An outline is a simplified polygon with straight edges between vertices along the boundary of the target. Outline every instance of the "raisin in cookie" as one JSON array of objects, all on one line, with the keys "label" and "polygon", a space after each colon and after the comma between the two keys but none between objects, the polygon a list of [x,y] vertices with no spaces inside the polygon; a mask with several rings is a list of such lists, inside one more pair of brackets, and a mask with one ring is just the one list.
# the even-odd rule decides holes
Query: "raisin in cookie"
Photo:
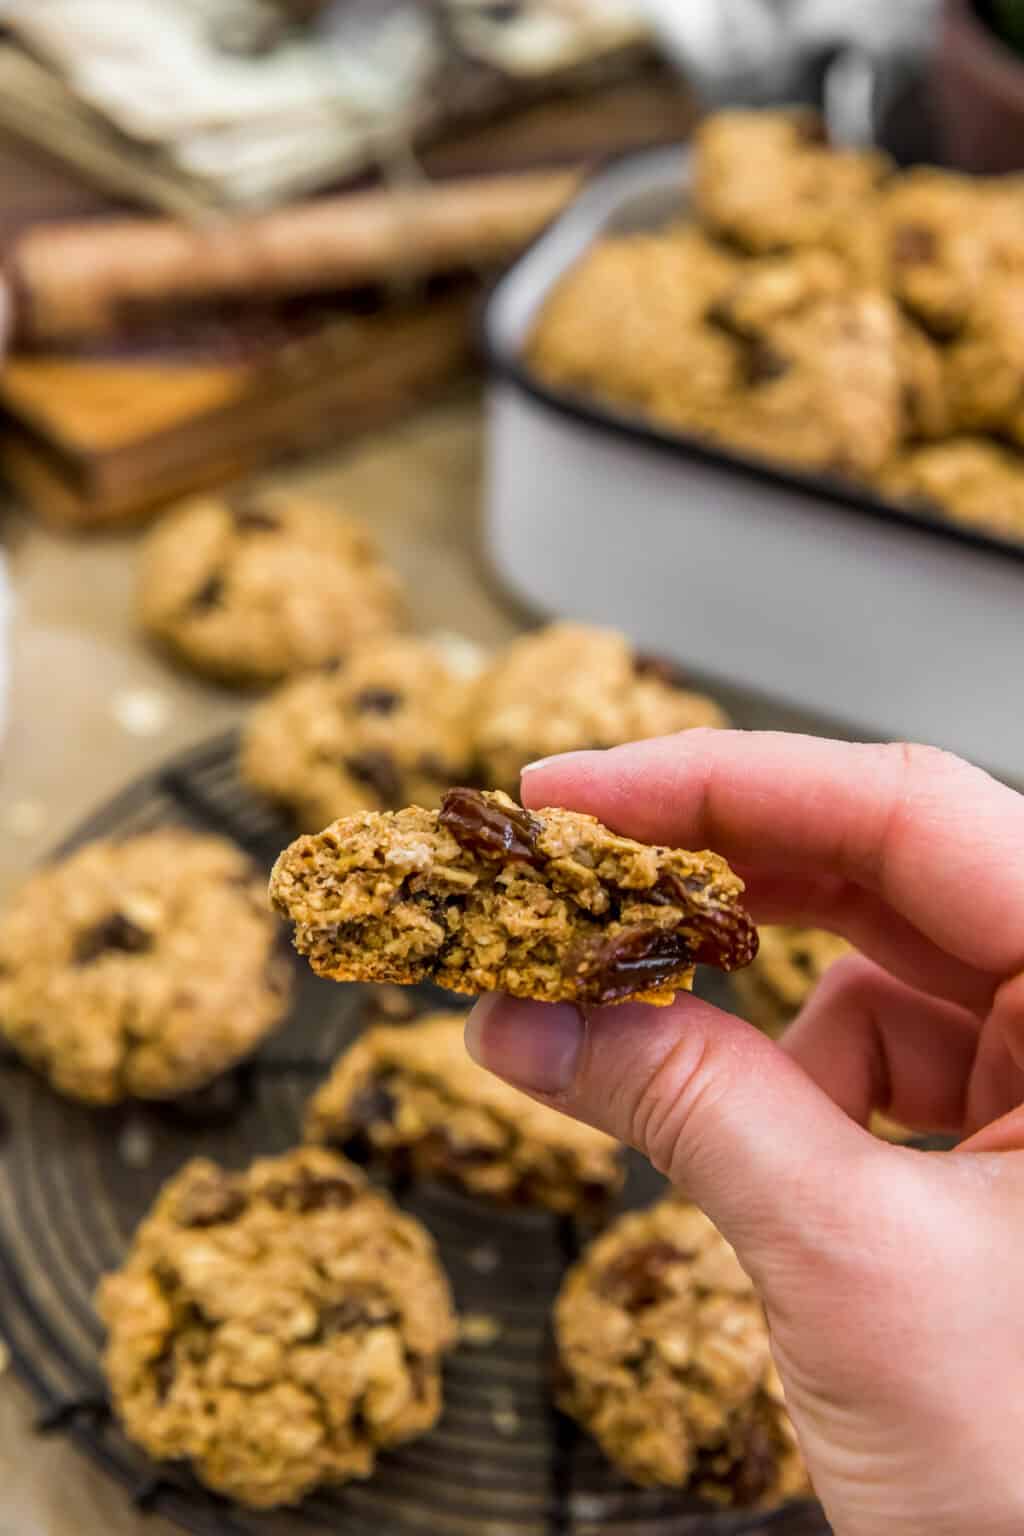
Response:
[{"label": "raisin in cookie", "polygon": [[886,158],[878,153],[830,148],[825,139],[823,123],[815,112],[798,110],[790,112],[733,111],[707,117],[697,131],[694,197],[699,215],[711,231],[758,255],[819,244],[844,248],[846,230],[867,218],[878,189],[892,168]]},{"label": "raisin in cookie", "polygon": [[196,499],[164,517],[145,541],[142,559],[140,610],[144,627],[194,669],[230,683],[260,685],[333,660],[362,638],[395,628],[403,610],[396,578],[381,562],[369,533],[360,523],[296,495],[247,489],[234,495]]},{"label": "raisin in cookie", "polygon": [[481,679],[475,718],[475,741],[481,781],[517,797],[521,770],[530,761],[578,749],[606,747],[701,726],[726,726],[726,716],[710,698],[683,688],[670,667],[637,654],[625,637],[615,631],[562,622],[521,637],[502,651]]},{"label": "raisin in cookie", "polygon": [[983,288],[1024,272],[1024,200],[1018,183],[978,179],[923,167],[894,179],[880,201],[888,281],[898,300],[930,331],[944,340],[959,334]]},{"label": "raisin in cookie", "polygon": [[128,1435],[158,1461],[188,1460],[207,1486],[255,1509],[296,1502],[315,1487],[370,1475],[378,1451],[422,1434],[436,1424],[441,1408],[440,1356],[454,1343],[454,1321],[448,1288],[429,1234],[383,1195],[371,1190],[358,1170],[325,1149],[307,1148],[255,1163],[244,1173],[226,1173],[209,1160],[193,1160],[168,1183],[136,1235],[122,1269],[102,1280],[96,1299],[109,1334],[104,1362],[116,1412]]},{"label": "raisin in cookie", "polygon": [[306,1122],[307,1137],[359,1155],[369,1155],[420,1176],[443,1179],[477,1195],[505,1203],[537,1205],[562,1213],[598,1214],[623,1182],[618,1144],[605,1135],[530,1100],[477,1065],[468,1056],[464,1043],[465,1015],[440,1013],[409,1026],[372,1028],[340,1058],[331,1076],[312,1100]]},{"label": "raisin in cookie", "polygon": [[250,785],[292,810],[300,826],[313,830],[336,818],[364,810],[397,809],[409,803],[436,807],[445,789],[471,776],[470,714],[474,697],[474,684],[450,665],[444,649],[430,642],[393,636],[356,647],[332,671],[313,673],[285,684],[255,709],[245,729],[241,759],[242,775]]},{"label": "raisin in cookie", "polygon": [[757,932],[739,901],[744,886],[721,857],[642,845],[612,833],[591,816],[555,809],[528,813],[503,794],[463,789],[448,791],[439,813],[412,807],[397,813],[366,813],[337,822],[320,835],[302,837],[279,857],[271,879],[273,904],[295,925],[295,943],[317,972],[335,979],[412,983],[429,980],[460,993],[504,992],[538,1000],[604,1004],[635,998],[662,1004],[691,983],[696,962],[733,970],[749,963],[757,951]]},{"label": "raisin in cookie", "polygon": [[794,925],[781,925],[761,928],[759,954],[749,969],[733,977],[733,984],[742,1004],[745,1017],[771,1036],[778,1036],[797,1015],[824,974],[833,963],[852,950],[847,941],[834,934]]},{"label": "raisin in cookie", "polygon": [[0,1033],[63,1094],[95,1104],[110,1104],[130,1097],[168,1099],[203,1085],[247,1054],[281,1021],[287,1008],[291,970],[259,877],[244,856],[226,840],[167,829],[116,842],[97,842],[32,877],[0,921]]},{"label": "raisin in cookie", "polygon": [[1024,457],[1010,449],[981,438],[962,437],[918,447],[899,457],[886,472],[882,483],[889,494],[898,499],[932,510],[980,531],[1017,539],[1024,537]]},{"label": "raisin in cookie", "polygon": [[744,386],[707,425],[712,435],[745,453],[806,468],[865,478],[880,472],[898,450],[906,433],[906,397],[901,317],[894,303],[884,294],[855,289],[782,314],[749,339],[745,351]]},{"label": "raisin in cookie", "polygon": [[712,1500],[742,1506],[774,1504],[807,1492],[807,1480],[772,1360],[767,1325],[753,1287],[730,1246],[698,1209],[671,1197],[647,1211],[626,1214],[594,1242],[567,1275],[555,1307],[555,1325],[559,1362],[558,1405],[593,1434],[607,1455],[634,1483],[691,1488]]}]

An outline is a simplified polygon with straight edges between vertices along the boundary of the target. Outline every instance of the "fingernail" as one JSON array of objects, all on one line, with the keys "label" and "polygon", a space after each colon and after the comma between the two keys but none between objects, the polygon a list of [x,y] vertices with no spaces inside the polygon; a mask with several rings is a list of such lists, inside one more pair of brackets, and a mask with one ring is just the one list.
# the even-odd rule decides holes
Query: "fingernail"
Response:
[{"label": "fingernail", "polygon": [[563,1093],[570,1087],[575,1077],[585,1038],[585,1023],[578,1009],[571,1005],[530,1003],[493,995],[481,1000],[470,1014],[466,1027],[466,1045],[470,1055],[480,1065],[513,1084],[529,1091],[550,1095]]},{"label": "fingernail", "polygon": [[556,762],[563,763],[585,755],[589,756],[604,749],[596,748],[592,749],[584,749],[546,757],[527,764],[521,770],[521,776],[528,774]]}]

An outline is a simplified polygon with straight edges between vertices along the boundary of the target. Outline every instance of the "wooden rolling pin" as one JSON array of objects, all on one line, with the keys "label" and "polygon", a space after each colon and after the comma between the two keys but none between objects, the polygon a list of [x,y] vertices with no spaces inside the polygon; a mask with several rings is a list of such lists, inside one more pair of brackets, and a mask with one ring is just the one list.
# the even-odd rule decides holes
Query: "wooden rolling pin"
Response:
[{"label": "wooden rolling pin", "polygon": [[462,179],[393,190],[373,190],[318,200],[263,214],[196,226],[170,220],[135,217],[37,226],[19,237],[7,253],[6,270],[14,297],[17,338],[42,342],[96,339],[118,333],[126,320],[157,310],[227,298],[266,298],[330,291],[455,269],[497,265],[517,253],[568,203],[580,183],[578,172],[554,171]]}]

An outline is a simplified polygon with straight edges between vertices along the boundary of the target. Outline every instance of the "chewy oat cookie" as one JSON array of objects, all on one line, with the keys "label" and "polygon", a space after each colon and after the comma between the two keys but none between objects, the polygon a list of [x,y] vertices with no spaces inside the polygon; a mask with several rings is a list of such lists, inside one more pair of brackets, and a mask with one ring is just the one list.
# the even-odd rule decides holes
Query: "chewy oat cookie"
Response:
[{"label": "chewy oat cookie", "polygon": [[690,420],[728,396],[738,386],[738,353],[728,337],[706,324],[706,317],[734,281],[740,263],[732,255],[718,247],[691,225],[663,232],[609,237],[591,248],[565,276],[548,299],[529,344],[528,361],[550,385],[577,393],[594,394],[622,407],[650,411],[663,417]]},{"label": "chewy oat cookie", "polygon": [[285,684],[255,709],[244,730],[241,758],[242,777],[259,792],[288,807],[301,827],[311,830],[337,818],[363,810],[397,809],[410,803],[434,808],[447,788],[468,778],[474,764],[469,722],[475,693],[473,682],[451,664],[443,647],[428,640],[396,636],[369,641],[355,648],[331,670],[312,673]]},{"label": "chewy oat cookie", "polygon": [[478,1196],[508,1204],[540,1206],[561,1213],[599,1215],[623,1182],[618,1144],[604,1134],[530,1100],[471,1061],[464,1044],[465,1014],[436,1014],[408,1026],[371,1028],[341,1057],[330,1076],[311,1101],[306,1123],[307,1138],[361,1157],[365,1155],[421,1177],[439,1178]]},{"label": "chewy oat cookie", "polygon": [[395,629],[404,611],[397,578],[382,562],[368,530],[360,523],[298,494],[247,488],[230,495],[207,496],[191,501],[162,518],[145,542],[142,557],[139,609],[144,627],[193,669],[233,684],[262,685],[335,659],[365,637]]},{"label": "chewy oat cookie", "polygon": [[413,983],[428,980],[463,994],[503,991],[519,997],[597,1005],[636,999],[662,1004],[690,985],[697,962],[732,971],[749,963],[757,951],[757,931],[739,902],[744,885],[719,856],[643,845],[610,832],[593,817],[559,809],[527,812],[502,793],[455,788],[445,796],[439,813],[412,807],[396,813],[366,813],[337,822],[319,835],[302,837],[279,857],[270,880],[273,903],[294,925],[296,946],[318,973],[335,979]]},{"label": "chewy oat cookie", "polygon": [[249,1053],[285,1017],[292,975],[260,877],[246,858],[228,841],[169,828],[117,842],[96,842],[32,877],[0,920],[0,1034],[64,1095],[95,1104],[110,1104],[129,1098],[168,1099],[201,1087]]},{"label": "chewy oat cookie", "polygon": [[637,653],[626,638],[616,631],[571,623],[556,623],[518,638],[499,654],[480,680],[473,733],[481,782],[517,797],[521,770],[528,762],[578,749],[607,747],[702,726],[721,727],[728,723],[721,709],[707,696],[688,690],[670,666]]},{"label": "chewy oat cookie", "polygon": [[96,1300],[109,1334],[104,1363],[118,1417],[128,1436],[158,1461],[188,1460],[208,1487],[255,1509],[294,1503],[316,1487],[370,1476],[378,1452],[429,1431],[441,1413],[440,1357],[454,1343],[455,1323],[447,1283],[427,1231],[368,1185],[359,1170],[326,1149],[306,1148],[254,1163],[246,1172],[228,1173],[204,1158],[191,1162],[166,1185],[136,1235],[122,1269],[102,1280]]},{"label": "chewy oat cookie", "polygon": [[980,179],[936,169],[920,168],[893,179],[879,202],[886,280],[903,306],[933,334],[946,340],[959,334],[980,295],[987,288],[1024,273],[1024,183],[1018,178]]},{"label": "chewy oat cookie", "polygon": [[941,513],[952,520],[984,532],[1016,539],[1024,538],[1024,458],[1008,448],[982,438],[958,437],[947,441],[919,446],[898,457],[886,472],[882,483],[892,497]]},{"label": "chewy oat cookie", "polygon": [[635,1483],[690,1488],[713,1501],[738,1506],[766,1506],[807,1493],[808,1483],[771,1356],[767,1324],[753,1287],[730,1246],[699,1210],[672,1196],[646,1211],[626,1214],[592,1244],[568,1274],[554,1308],[559,1367],[558,1405],[596,1438],[607,1456]]},{"label": "chewy oat cookie", "polygon": [[821,116],[810,110],[786,111],[727,111],[707,117],[697,130],[694,195],[697,212],[711,232],[756,255],[818,245],[844,250],[848,230],[871,216],[873,200],[892,167],[884,155],[871,151],[834,149],[828,145]]}]

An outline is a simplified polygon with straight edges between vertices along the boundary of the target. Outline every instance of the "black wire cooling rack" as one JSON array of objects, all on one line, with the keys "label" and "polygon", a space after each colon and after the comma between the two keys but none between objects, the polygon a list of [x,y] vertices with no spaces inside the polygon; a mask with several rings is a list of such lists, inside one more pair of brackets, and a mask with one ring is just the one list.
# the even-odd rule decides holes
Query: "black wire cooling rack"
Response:
[{"label": "black wire cooling rack", "polygon": [[[320,981],[297,960],[297,995],[291,1023],[251,1061],[203,1093],[174,1106],[134,1105],[96,1112],[61,1099],[11,1057],[0,1056],[0,1322],[15,1368],[38,1400],[40,1432],[60,1430],[121,1483],[142,1510],[157,1510],[198,1536],[295,1536],[310,1531],[342,1536],[732,1536],[828,1536],[818,1506],[807,1504],[768,1514],[723,1514],[675,1494],[632,1488],[605,1463],[595,1447],[551,1406],[549,1313],[565,1268],[578,1252],[578,1236],[571,1223],[532,1211],[503,1212],[436,1186],[402,1192],[402,1204],[426,1223],[437,1241],[460,1310],[488,1317],[487,1347],[461,1346],[446,1366],[445,1416],[432,1434],[380,1460],[374,1478],[313,1497],[296,1509],[255,1515],[208,1493],[186,1469],[156,1467],[124,1439],[111,1415],[99,1364],[102,1335],[90,1298],[102,1272],[119,1265],[131,1234],[161,1185],[187,1157],[203,1153],[234,1167],[296,1143],[304,1100],[339,1050],[357,1034],[373,1011],[367,990]],[[175,824],[226,834],[267,867],[292,834],[292,829],[246,790],[237,776],[236,738],[228,735],[183,755],[119,795],[82,826],[59,853],[89,841]],[[631,1168],[624,1203],[647,1204],[661,1184],[639,1158]],[[422,1008],[440,999],[425,988],[416,999]]]}]

